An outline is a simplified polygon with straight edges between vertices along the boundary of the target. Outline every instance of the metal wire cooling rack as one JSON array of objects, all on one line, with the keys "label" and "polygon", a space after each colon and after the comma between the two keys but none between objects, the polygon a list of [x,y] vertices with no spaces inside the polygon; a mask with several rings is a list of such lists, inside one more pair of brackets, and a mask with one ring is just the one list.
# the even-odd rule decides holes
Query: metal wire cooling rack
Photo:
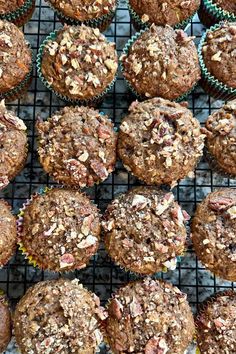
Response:
[{"label": "metal wire cooling rack", "polygon": [[[11,108],[24,120],[28,128],[29,148],[30,152],[25,168],[5,190],[1,192],[0,196],[9,202],[17,213],[19,208],[27,198],[41,187],[54,184],[42,170],[38,161],[36,149],[35,122],[38,115],[45,119],[64,104],[43,86],[34,71],[33,81],[27,95],[22,99],[11,104]],[[199,303],[215,292],[227,288],[234,288],[234,284],[214,277],[197,261],[195,254],[189,244],[189,249],[175,271],[156,275],[173,283],[186,293],[194,311]],[[99,295],[104,304],[114,290],[134,276],[125,272],[111,262],[102,246],[97,254],[86,269],[67,274],[69,278],[78,277],[83,284]],[[176,197],[182,206],[192,215],[198,202],[202,200],[204,196],[216,188],[223,187],[236,186],[236,181],[227,179],[211,171],[207,163],[203,159],[196,169],[196,178],[192,180],[188,179],[181,182],[174,190]],[[47,272],[43,272],[34,268],[26,262],[18,251],[16,255],[4,268],[0,269],[0,286],[7,294],[13,305],[19,300],[29,286],[36,282],[57,277],[57,275]],[[104,183],[86,191],[103,211],[108,203],[118,193],[125,191],[139,182],[125,171],[119,161],[115,171]],[[37,0],[37,5],[32,20],[23,28],[26,37],[31,44],[35,55],[40,44],[47,34],[61,25],[52,10],[41,0]],[[107,96],[100,109],[111,117],[118,127],[121,118],[126,114],[128,106],[132,99],[127,90],[120,74],[112,92]],[[120,53],[125,44],[134,32],[124,0],[122,0],[118,7],[115,19],[105,34],[112,41],[116,42],[118,52]],[[211,99],[198,87],[193,94],[189,96],[189,107],[202,124],[211,112],[220,107],[222,102]],[[188,29],[189,34],[196,36],[196,44],[198,43],[203,29],[196,15]]]}]

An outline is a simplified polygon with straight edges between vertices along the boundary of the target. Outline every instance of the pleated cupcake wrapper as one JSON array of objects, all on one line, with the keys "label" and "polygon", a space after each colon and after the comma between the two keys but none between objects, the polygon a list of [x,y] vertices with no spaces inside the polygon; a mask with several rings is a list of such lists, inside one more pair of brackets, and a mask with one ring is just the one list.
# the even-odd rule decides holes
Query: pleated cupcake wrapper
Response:
[{"label": "pleated cupcake wrapper", "polygon": [[204,89],[206,90],[217,99],[228,100],[233,98],[236,97],[236,89],[230,87],[224,84],[217,79],[213,76],[210,73],[205,65],[202,53],[202,49],[205,42],[206,38],[208,32],[214,31],[221,27],[223,25],[220,23],[209,28],[203,35],[200,41],[198,49],[198,53],[199,61],[201,69],[202,76],[201,83]]},{"label": "pleated cupcake wrapper", "polygon": [[[129,0],[126,0],[127,5],[130,15],[131,19],[134,24],[134,25],[138,30],[143,29],[149,28],[151,25],[151,23],[142,21],[142,20],[139,15],[135,12],[131,5],[130,6]],[[193,15],[179,23],[174,26],[173,25],[174,29],[185,29],[187,25],[191,22],[192,18],[195,16],[196,12]]]},{"label": "pleated cupcake wrapper", "polygon": [[67,96],[62,95],[53,89],[53,88],[48,82],[43,75],[41,68],[41,65],[43,53],[45,46],[49,40],[55,40],[58,32],[60,31],[58,30],[54,30],[56,31],[50,33],[42,43],[39,48],[38,54],[37,55],[36,64],[37,70],[39,77],[44,85],[51,91],[59,98],[62,100],[67,102],[72,105],[77,105],[94,106],[98,105],[103,99],[107,93],[111,90],[114,85],[117,78],[117,72],[113,80],[107,87],[100,95],[97,95],[90,99],[73,99]]},{"label": "pleated cupcake wrapper", "polygon": [[235,22],[236,20],[236,15],[227,11],[224,10],[211,0],[202,0],[202,4],[200,12],[201,11],[203,11],[203,17],[205,14],[206,18],[210,16],[215,22],[224,21],[231,21]]},{"label": "pleated cupcake wrapper", "polygon": [[62,23],[67,23],[65,24],[79,26],[83,24],[90,27],[102,29],[100,30],[104,31],[108,27],[112,20],[115,15],[116,9],[118,7],[118,3],[119,1],[117,0],[113,9],[111,9],[109,13],[97,18],[84,21],[80,21],[73,18],[67,16],[61,11],[60,11],[53,6],[49,0],[47,3],[56,14]]},{"label": "pleated cupcake wrapper", "polygon": [[[123,49],[122,54],[123,55],[128,55],[130,47],[134,44],[134,43],[142,34],[148,30],[148,28],[144,29],[143,29],[138,32],[130,38]],[[137,99],[141,101],[144,100],[150,99],[150,97],[143,96],[141,95],[133,88],[131,83],[125,78],[124,73],[124,69],[122,61],[120,59],[120,67],[123,74],[124,79],[128,87],[133,94],[133,95],[137,97]],[[185,100],[193,91],[197,85],[197,83],[196,82],[190,90],[189,90],[184,94],[177,98],[171,101],[179,102]]]},{"label": "pleated cupcake wrapper", "polygon": [[6,20],[10,22],[12,22],[19,26],[21,26],[28,21],[28,14],[30,15],[33,10],[35,6],[35,0],[26,0],[23,5],[14,11],[6,14],[0,14],[0,20]]},{"label": "pleated cupcake wrapper", "polygon": [[235,179],[236,177],[236,175],[230,174],[223,170],[221,166],[220,166],[215,158],[210,152],[207,148],[206,146],[204,149],[204,155],[207,161],[210,166],[211,170],[212,168],[213,172],[215,172],[221,175],[222,177],[231,179]]}]

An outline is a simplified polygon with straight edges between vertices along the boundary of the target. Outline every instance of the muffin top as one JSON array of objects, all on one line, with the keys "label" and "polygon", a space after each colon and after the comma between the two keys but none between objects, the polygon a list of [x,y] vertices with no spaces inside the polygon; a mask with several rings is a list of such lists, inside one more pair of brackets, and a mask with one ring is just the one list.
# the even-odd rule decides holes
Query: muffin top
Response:
[{"label": "muffin top", "polygon": [[98,247],[100,235],[100,224],[98,211],[96,207],[85,195],[80,192],[75,190],[59,189],[55,188],[41,195],[36,195],[33,199],[30,204],[25,207],[22,223],[20,230],[20,240],[27,254],[32,257],[40,268],[56,271],[66,271],[85,267],[91,257],[96,251]]},{"label": "muffin top", "polygon": [[231,0],[214,0],[211,2],[215,3],[224,10],[236,14],[236,2]]},{"label": "muffin top", "polygon": [[179,0],[159,0],[155,1],[149,0],[128,0],[131,7],[139,16],[142,20],[144,22],[154,23],[158,25],[167,25],[173,26],[178,24],[187,19],[194,14],[197,10],[200,4],[200,0],[191,0],[187,1]]},{"label": "muffin top", "polygon": [[114,10],[116,6],[116,0],[85,0],[87,1],[81,0],[48,0],[57,10],[61,12],[66,16],[77,20],[82,22],[98,18],[107,14],[112,10]]},{"label": "muffin top", "polygon": [[205,301],[196,320],[197,330],[197,340],[201,353],[216,353],[220,354],[231,353],[236,353],[236,293],[230,290],[225,292],[219,293]]},{"label": "muffin top", "polygon": [[112,123],[107,116],[100,113],[96,110],[86,107],[65,107],[55,114],[45,122],[41,121],[37,122],[37,128],[39,137],[38,146],[38,150],[41,162],[46,172],[50,174],[56,180],[65,184],[82,187],[91,186],[106,179],[109,173],[113,171],[116,160],[116,143],[117,137]]},{"label": "muffin top", "polygon": [[10,207],[7,202],[2,199],[0,199],[0,231],[1,229],[0,236],[0,267],[6,264],[13,254],[16,248],[17,235],[16,228],[16,220],[14,216],[13,216],[11,212]]},{"label": "muffin top", "polygon": [[[4,352],[11,338],[11,318],[10,313],[7,302],[5,296],[0,294],[0,319],[1,317],[0,326],[0,351],[1,353]],[[1,217],[0,219],[0,225],[1,223]],[[0,246],[1,248],[1,244]],[[1,289],[0,291],[1,293]]]},{"label": "muffin top", "polygon": [[81,26],[65,26],[58,31],[54,40],[50,39],[46,43],[43,51],[41,68],[43,75],[47,81],[56,92],[71,99],[87,100],[99,95],[109,86],[115,77],[118,66],[118,60],[115,48],[115,43],[108,42],[104,35],[100,33],[99,29],[94,29],[83,25]]},{"label": "muffin top", "polygon": [[0,20],[0,94],[5,93],[19,85],[31,71],[32,59],[32,53],[27,42],[25,40],[23,32],[16,26],[12,23],[5,21]]},{"label": "muffin top", "polygon": [[3,99],[0,103],[0,169],[0,189],[4,188],[9,184],[10,180],[14,178],[20,171],[23,167],[27,156],[27,142],[26,127],[23,121],[17,117],[13,112],[7,110],[4,103]]},{"label": "muffin top", "polygon": [[206,145],[208,150],[215,160],[219,168],[224,172],[231,175],[236,175],[236,100],[226,103],[221,109],[220,109],[209,116],[206,122],[206,128],[205,132],[207,137],[206,141]]},{"label": "muffin top", "polygon": [[200,79],[200,70],[197,52],[195,45],[193,41],[193,37],[188,37],[186,33],[181,30],[175,30],[169,26],[164,27],[152,25],[149,29],[139,36],[137,40],[130,47],[128,53],[121,56],[123,68],[123,74],[125,78],[136,92],[141,96],[146,97],[161,97],[172,100],[179,97],[191,89],[195,83]]},{"label": "muffin top", "polygon": [[198,207],[192,223],[192,239],[196,253],[200,260],[208,269],[221,278],[236,282],[236,244],[235,240],[236,226],[236,189],[230,188],[223,188],[215,191],[209,194],[201,203]]},{"label": "muffin top", "polygon": [[186,294],[182,293],[179,289],[166,282],[146,278],[135,282],[132,282],[118,290],[110,301],[108,307],[108,317],[106,321],[106,327],[107,339],[112,351],[114,354],[125,353],[143,353],[148,354],[161,353],[182,354],[190,343],[194,333],[194,323],[191,311],[186,298]]},{"label": "muffin top", "polygon": [[114,261],[123,267],[137,273],[146,274],[153,274],[160,271],[165,267],[172,270],[176,268],[176,256],[180,255],[184,250],[186,238],[186,231],[184,222],[188,215],[186,212],[182,211],[178,203],[174,201],[174,195],[171,193],[166,193],[154,187],[142,187],[135,188],[113,200],[108,207],[104,217],[103,227],[105,232],[105,244],[108,252]]},{"label": "muffin top", "polygon": [[202,53],[205,65],[208,71],[217,79],[224,84],[232,88],[236,88],[236,62],[235,58],[236,54],[236,23],[221,23],[220,28],[213,30],[208,30],[205,41],[202,48]]},{"label": "muffin top", "polygon": [[200,123],[193,117],[192,112],[180,104],[159,98],[154,98],[143,102],[133,102],[130,107],[128,116],[125,117],[121,123],[118,142],[118,153],[123,162],[125,167],[132,172],[135,176],[149,184],[175,184],[178,180],[188,176],[193,176],[192,172],[202,153],[204,136],[200,131]]},{"label": "muffin top", "polygon": [[102,340],[102,335],[99,328],[100,317],[103,317],[103,308],[100,307],[99,299],[96,295],[91,293],[80,284],[77,279],[72,281],[60,278],[62,279],[40,282],[29,289],[17,305],[14,318],[14,326],[16,339],[22,353],[32,354],[37,353],[53,354],[58,353],[69,354],[73,353],[84,354],[94,354]]},{"label": "muffin top", "polygon": [[26,0],[15,0],[11,1],[7,0],[7,1],[0,0],[0,15],[4,15],[15,11],[24,5],[24,4]]}]

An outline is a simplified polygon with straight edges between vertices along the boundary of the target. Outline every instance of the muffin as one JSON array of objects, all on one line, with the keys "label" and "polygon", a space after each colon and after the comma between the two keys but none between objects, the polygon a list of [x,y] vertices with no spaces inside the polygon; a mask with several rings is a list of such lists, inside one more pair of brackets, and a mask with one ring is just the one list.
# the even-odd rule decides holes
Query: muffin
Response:
[{"label": "muffin", "polygon": [[202,77],[201,84],[205,91],[217,99],[228,100],[236,97],[236,63],[235,59],[236,45],[236,23],[220,23],[210,28],[202,37],[199,47],[199,57],[202,73]]},{"label": "muffin", "polygon": [[133,93],[141,98],[161,97],[167,99],[173,100],[183,98],[195,85],[200,78],[200,70],[196,47],[193,41],[193,37],[188,37],[186,33],[181,30],[175,30],[169,26],[163,27],[153,25],[144,32],[141,32],[132,37],[126,45],[121,56],[122,72],[127,83]]},{"label": "muffin", "polygon": [[57,181],[67,185],[82,187],[90,187],[106,179],[114,169],[116,161],[116,145],[117,137],[112,122],[106,116],[91,108],[90,107],[66,107],[57,112],[50,118],[46,122],[38,121],[36,125],[39,137],[38,144],[38,151],[41,163],[45,171]]},{"label": "muffin", "polygon": [[23,121],[17,117],[13,112],[7,110],[4,103],[4,99],[0,103],[0,190],[7,186],[12,179],[22,170],[25,164],[27,157],[28,148],[26,130],[27,129]]},{"label": "muffin", "polygon": [[135,282],[130,283],[118,290],[108,304],[108,317],[106,321],[106,338],[114,354],[125,353],[143,353],[147,354],[162,353],[183,353],[191,342],[195,330],[193,318],[189,305],[186,299],[187,295],[183,293],[177,288],[166,282],[146,278]]},{"label": "muffin", "polygon": [[[5,295],[4,296],[1,290],[0,291],[0,319],[1,317],[0,326],[0,351],[1,353],[5,351],[9,342],[10,342],[11,336],[11,317],[7,301]],[[1,220],[0,222],[1,224]]]},{"label": "muffin", "polygon": [[1,229],[0,238],[0,268],[6,264],[13,255],[15,251],[16,247],[17,239],[16,220],[14,216],[12,215],[10,207],[8,203],[2,199],[0,199],[0,231]]},{"label": "muffin", "polygon": [[130,11],[131,18],[134,22],[135,28],[141,28],[146,25],[150,25],[153,23],[157,25],[169,25],[176,28],[183,28],[186,26],[198,9],[200,4],[200,0],[192,0],[188,1],[176,0],[158,0],[154,2],[149,0],[129,0],[128,6]]},{"label": "muffin", "polygon": [[134,188],[125,194],[121,194],[118,198],[114,199],[108,207],[104,216],[103,226],[105,235],[105,245],[108,253],[115,262],[126,269],[141,274],[153,274],[166,268],[173,270],[176,268],[176,257],[181,255],[184,251],[186,238],[186,230],[184,221],[190,219],[186,211],[182,211],[178,203],[174,201],[174,195],[171,193],[166,193],[154,187],[142,187]]},{"label": "muffin", "polygon": [[102,31],[105,31],[112,21],[113,17],[114,17],[117,4],[117,0],[95,0],[85,1],[53,0],[48,0],[49,4],[56,13],[62,23],[66,23],[70,25],[79,25],[83,24],[87,25],[91,27],[98,28]]},{"label": "muffin", "polygon": [[230,188],[223,188],[215,191],[209,194],[201,203],[198,207],[193,219],[192,226],[192,239],[196,254],[205,267],[217,276],[230,281],[236,281],[236,244],[235,240],[236,226],[236,189]]},{"label": "muffin", "polygon": [[72,103],[85,104],[97,104],[113,85],[114,83],[118,66],[118,60],[115,48],[115,43],[108,42],[104,35],[100,33],[99,29],[94,29],[83,25],[81,26],[65,26],[59,30],[52,33],[45,39],[40,48],[37,59],[37,66],[40,77],[45,85],[61,98]]},{"label": "muffin", "polygon": [[200,8],[198,14],[201,21],[206,27],[208,27],[217,23],[221,21],[235,21],[236,19],[236,5],[235,1],[229,0],[202,0]]},{"label": "muffin", "polygon": [[0,20],[0,99],[4,98],[9,101],[16,100],[14,99],[18,98],[23,95],[29,86],[31,81],[32,67],[32,53],[29,44],[25,40],[23,32],[17,27],[12,23],[5,21]]},{"label": "muffin", "polygon": [[209,116],[206,122],[205,128],[204,132],[206,133],[206,145],[211,165],[218,171],[230,176],[236,176],[236,148],[235,150],[236,142],[236,100],[227,103],[220,109]]},{"label": "muffin", "polygon": [[35,9],[35,0],[17,0],[11,1],[7,0],[9,1],[1,1],[0,6],[0,19],[3,20],[7,20],[11,22],[20,27],[22,26],[30,20]]},{"label": "muffin", "polygon": [[40,282],[29,289],[17,305],[14,317],[14,327],[16,340],[22,354],[29,353],[43,353],[51,354],[58,353],[69,354],[73,353],[84,354],[94,354],[102,340],[102,335],[100,329],[100,318],[104,318],[103,309],[99,305],[99,299],[96,295],[91,293],[79,283],[77,279],[72,281],[60,278],[62,279]]},{"label": "muffin", "polygon": [[218,293],[208,299],[204,302],[196,319],[197,333],[197,341],[201,353],[215,353],[219,354],[232,353],[236,353],[236,293],[233,291],[228,290],[228,291]]},{"label": "muffin", "polygon": [[84,268],[89,261],[92,255],[96,253],[99,244],[100,234],[100,223],[98,211],[95,205],[91,203],[87,196],[76,190],[55,188],[48,191],[40,195],[35,195],[30,202],[25,205],[18,221],[19,227],[18,229],[21,248],[32,263],[33,261],[39,268],[62,272],[71,270]]},{"label": "muffin", "polygon": [[133,102],[129,109],[129,113],[122,121],[118,138],[118,153],[126,169],[141,180],[148,184],[154,184],[158,185],[165,184],[174,186],[177,181],[188,176],[193,178],[193,171],[198,161],[201,156],[204,145],[204,135],[201,134],[199,122],[193,117],[192,112],[184,106],[180,104],[159,98],[154,98],[143,102]]}]

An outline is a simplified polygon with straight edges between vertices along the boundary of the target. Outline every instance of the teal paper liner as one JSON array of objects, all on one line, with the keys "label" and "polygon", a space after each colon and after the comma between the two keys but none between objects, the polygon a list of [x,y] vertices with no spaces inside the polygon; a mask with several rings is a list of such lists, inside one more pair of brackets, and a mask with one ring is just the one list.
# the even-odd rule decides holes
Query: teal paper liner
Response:
[{"label": "teal paper liner", "polygon": [[[139,32],[135,33],[128,41],[123,49],[122,54],[123,55],[127,55],[131,46],[148,28],[144,29],[143,29]],[[124,75],[123,76],[124,80],[130,91],[135,95],[137,99],[141,101],[149,99],[150,97],[143,96],[141,95],[133,88],[131,83],[126,79]],[[189,90],[184,94],[177,98],[171,101],[179,102],[185,100],[194,90],[197,87],[198,83],[195,83],[191,89]],[[120,61],[120,66],[122,74],[124,73],[124,69],[121,59]]]},{"label": "teal paper liner", "polygon": [[[134,26],[138,31],[149,28],[151,25],[152,24],[147,21],[148,22],[143,22],[140,17],[132,8],[129,2],[129,0],[126,0],[127,5],[130,15],[132,21]],[[185,29],[187,25],[191,22],[192,18],[194,17],[197,12],[196,11],[193,15],[174,26],[173,25],[174,29]]]},{"label": "teal paper liner", "polygon": [[62,11],[60,11],[53,6],[53,4],[51,4],[50,0],[48,0],[47,3],[56,14],[60,21],[64,24],[79,26],[83,24],[90,27],[94,28],[98,28],[102,30],[103,31],[107,30],[106,29],[112,21],[113,17],[115,16],[116,10],[118,6],[119,0],[117,0],[114,7],[109,13],[97,18],[84,21],[80,21],[70,17],[64,15]]},{"label": "teal paper liner", "polygon": [[217,30],[217,29],[221,27],[223,25],[220,23],[211,27],[203,34],[199,44],[198,51],[199,61],[201,69],[202,77],[200,83],[201,85],[207,93],[211,95],[217,99],[225,100],[229,100],[235,98],[236,96],[236,89],[230,87],[221,82],[212,75],[210,73],[205,65],[202,53],[202,48],[205,42],[206,37],[208,32]]},{"label": "teal paper liner", "polygon": [[200,20],[202,21],[205,26],[209,27],[212,25],[221,21],[228,21],[235,22],[236,20],[236,15],[227,11],[224,10],[218,5],[211,0],[202,0],[200,8],[198,12]]},{"label": "teal paper liner", "polygon": [[2,20],[6,20],[10,22],[12,22],[19,26],[21,26],[29,20],[32,15],[33,11],[35,7],[35,0],[26,0],[22,6],[17,9],[13,12],[11,12],[4,14],[0,14],[0,19]]},{"label": "teal paper liner", "polygon": [[39,77],[44,85],[51,91],[59,98],[62,100],[67,102],[73,105],[78,105],[93,106],[99,104],[107,93],[109,92],[114,85],[117,77],[117,73],[115,76],[113,80],[105,90],[99,95],[97,95],[90,99],[83,100],[78,99],[74,99],[74,100],[67,96],[62,95],[54,90],[53,88],[48,82],[43,75],[42,71],[41,70],[41,60],[43,55],[43,51],[46,44],[49,40],[55,40],[60,29],[59,29],[50,33],[42,43],[39,48],[39,49],[36,60],[36,64],[37,70]]}]

